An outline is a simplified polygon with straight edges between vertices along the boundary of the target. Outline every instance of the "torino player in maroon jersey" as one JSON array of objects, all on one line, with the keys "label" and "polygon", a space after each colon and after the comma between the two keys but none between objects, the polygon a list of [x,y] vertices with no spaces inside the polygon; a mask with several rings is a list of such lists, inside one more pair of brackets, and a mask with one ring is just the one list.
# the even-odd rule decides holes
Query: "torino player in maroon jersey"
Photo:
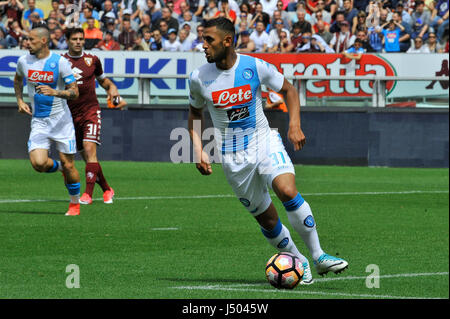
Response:
[{"label": "torino player in maroon jersey", "polygon": [[83,47],[85,42],[84,33],[82,28],[74,28],[66,31],[66,35],[69,51],[63,55],[71,64],[73,72],[79,88],[79,98],[75,100],[71,100],[68,104],[71,111],[75,127],[77,148],[86,163],[85,171],[86,181],[86,189],[80,199],[80,204],[91,204],[94,187],[96,182],[99,184],[103,191],[103,195],[104,203],[111,204],[113,201],[114,191],[108,184],[103,174],[101,166],[97,158],[97,144],[100,145],[101,113],[95,90],[95,79],[106,91],[110,100],[119,100],[121,99],[115,84],[104,75],[101,63],[97,56],[83,52]]}]

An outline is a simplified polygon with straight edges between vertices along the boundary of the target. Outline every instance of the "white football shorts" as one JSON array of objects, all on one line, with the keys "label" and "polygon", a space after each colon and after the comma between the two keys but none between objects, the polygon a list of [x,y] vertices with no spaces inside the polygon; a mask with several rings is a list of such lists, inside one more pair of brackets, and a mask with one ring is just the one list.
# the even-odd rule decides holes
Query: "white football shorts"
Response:
[{"label": "white football shorts", "polygon": [[272,188],[272,182],[277,176],[287,173],[295,174],[295,170],[291,160],[286,151],[282,141],[281,137],[277,131],[272,130],[266,142],[266,146],[261,148],[261,152],[253,152],[248,149],[231,153],[222,154],[222,165],[228,182],[239,200],[253,216],[257,216],[267,210],[271,202],[271,198],[269,192],[269,188]]},{"label": "white football shorts", "polygon": [[35,149],[45,149],[50,150],[52,140],[56,145],[56,149],[60,152],[66,154],[76,154],[76,143],[74,126],[70,112],[65,111],[43,118],[33,117],[31,121],[31,130],[28,142],[28,153]]}]

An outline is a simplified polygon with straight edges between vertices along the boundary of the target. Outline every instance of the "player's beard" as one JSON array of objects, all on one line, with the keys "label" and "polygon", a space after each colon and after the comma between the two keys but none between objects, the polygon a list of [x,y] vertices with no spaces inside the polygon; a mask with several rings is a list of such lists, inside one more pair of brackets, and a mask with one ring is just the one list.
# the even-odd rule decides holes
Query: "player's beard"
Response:
[{"label": "player's beard", "polygon": [[216,51],[216,55],[215,56],[209,55],[210,56],[206,58],[208,63],[215,63],[220,62],[226,59],[227,53],[224,47],[220,51]]}]

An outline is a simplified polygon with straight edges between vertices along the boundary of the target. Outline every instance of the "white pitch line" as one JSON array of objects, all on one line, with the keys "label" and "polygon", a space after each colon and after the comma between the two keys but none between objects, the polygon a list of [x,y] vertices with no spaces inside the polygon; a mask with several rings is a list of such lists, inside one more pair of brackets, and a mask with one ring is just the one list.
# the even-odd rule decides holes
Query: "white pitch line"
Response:
[{"label": "white pitch line", "polygon": [[165,228],[151,228],[152,231],[172,231],[179,230],[179,228],[171,227],[167,227]]},{"label": "white pitch line", "polygon": [[[370,195],[396,195],[419,194],[437,194],[450,193],[446,190],[427,191],[421,190],[412,190],[410,191],[379,192],[350,192],[328,193],[303,193],[302,196],[339,196]],[[195,199],[228,198],[233,198],[236,196],[232,194],[217,194],[213,195],[199,195],[165,196],[153,196],[131,197],[115,197],[114,200],[157,200],[180,199]],[[64,201],[67,199],[0,199],[0,204],[23,203],[45,202],[60,201]],[[102,201],[102,198],[97,198],[93,201]],[[273,193],[271,196],[275,196]]]},{"label": "white pitch line", "polygon": [[[274,290],[254,288],[252,287],[267,286],[266,284],[238,284],[234,285],[223,286],[219,285],[193,286],[170,287],[176,289],[199,290],[209,290],[232,291],[260,292],[271,293],[305,294],[316,295],[349,297],[370,298],[395,299],[441,299],[445,297],[424,297],[383,295],[369,294],[358,294],[334,292],[313,291],[303,290]],[[378,276],[381,278],[401,278],[408,277],[431,276],[438,276],[449,275],[449,272],[437,272],[435,273],[411,273],[387,275]],[[341,280],[357,280],[366,279],[366,276],[346,276],[348,277],[326,278],[313,279],[317,282]]]},{"label": "white pitch line", "polygon": [[444,297],[418,297],[386,295],[366,294],[339,293],[333,292],[313,291],[289,290],[267,289],[251,289],[239,288],[216,286],[186,286],[184,287],[171,287],[177,289],[200,290],[208,290],[231,291],[258,292],[267,293],[286,293],[284,294],[311,295],[336,296],[343,297],[373,298],[390,299],[444,299]]}]

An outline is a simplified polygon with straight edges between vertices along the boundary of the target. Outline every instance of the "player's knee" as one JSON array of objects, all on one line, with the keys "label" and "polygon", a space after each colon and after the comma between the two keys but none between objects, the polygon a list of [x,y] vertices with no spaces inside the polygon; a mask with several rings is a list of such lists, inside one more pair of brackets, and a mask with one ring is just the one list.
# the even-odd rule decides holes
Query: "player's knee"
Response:
[{"label": "player's knee", "polygon": [[295,185],[283,185],[278,188],[278,192],[280,197],[280,200],[284,202],[291,200],[297,196],[298,192],[298,191]]},{"label": "player's knee", "polygon": [[33,162],[31,163],[34,170],[41,173],[44,172],[46,172],[48,170],[48,166],[47,168],[46,163],[42,162]]},{"label": "player's knee", "polygon": [[75,168],[74,161],[62,160],[61,163],[64,171],[71,171]]}]

